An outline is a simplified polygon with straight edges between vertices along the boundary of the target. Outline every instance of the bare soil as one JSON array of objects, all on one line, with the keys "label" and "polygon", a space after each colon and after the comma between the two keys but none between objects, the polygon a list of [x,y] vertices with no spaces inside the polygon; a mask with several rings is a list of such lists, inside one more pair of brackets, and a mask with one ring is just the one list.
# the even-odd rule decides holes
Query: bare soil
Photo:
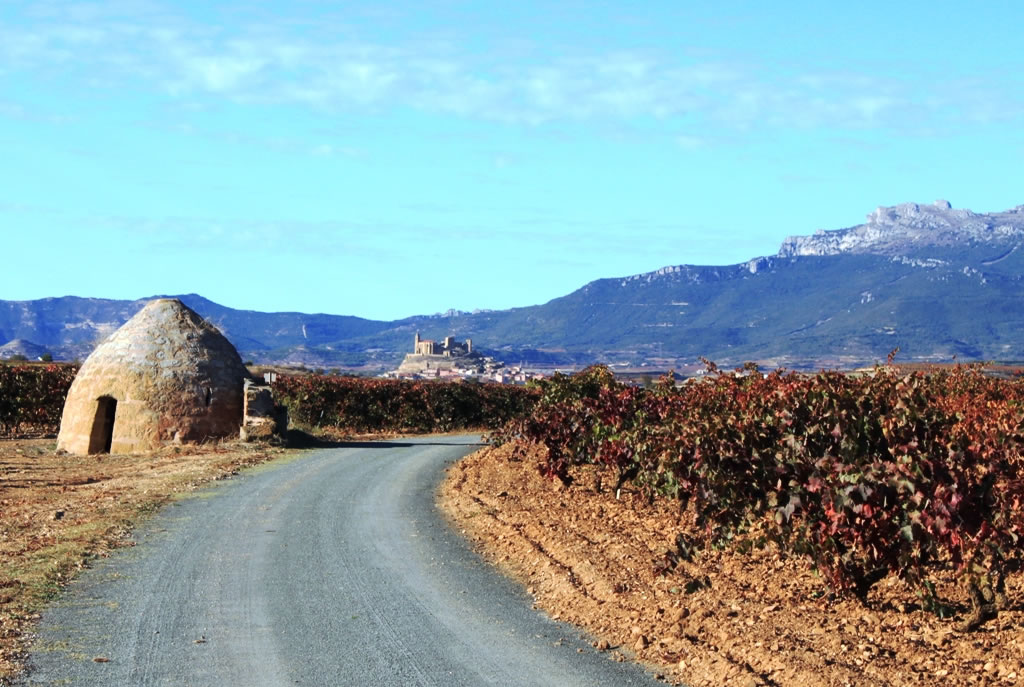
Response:
[{"label": "bare soil", "polygon": [[171,448],[149,454],[74,456],[57,452],[53,438],[0,442],[0,685],[19,672],[32,629],[42,607],[91,560],[130,543],[126,536],[133,526],[177,494],[188,491],[208,482],[235,474],[241,467],[257,464],[282,454],[284,449],[235,442]]},{"label": "bare soil", "polygon": [[1020,577],[1011,578],[1007,590],[1011,607],[973,632],[961,633],[956,628],[968,609],[966,598],[951,581],[939,581],[940,595],[958,610],[958,617],[943,619],[921,609],[914,591],[894,578],[876,583],[865,605],[853,599],[835,598],[804,561],[782,556],[771,546],[746,552],[702,549],[676,565],[666,554],[679,552],[677,537],[681,532],[693,542],[700,538],[687,513],[665,499],[651,504],[634,492],[599,489],[596,472],[580,474],[569,488],[540,477],[535,465],[543,448],[529,448],[525,458],[517,458],[513,445],[480,450],[452,467],[439,495],[441,505],[459,529],[476,542],[485,556],[527,587],[538,605],[554,618],[580,625],[597,638],[594,644],[617,660],[638,659],[669,681],[697,687],[707,685],[830,685],[1000,685],[1024,683],[1024,598],[1019,587]]}]

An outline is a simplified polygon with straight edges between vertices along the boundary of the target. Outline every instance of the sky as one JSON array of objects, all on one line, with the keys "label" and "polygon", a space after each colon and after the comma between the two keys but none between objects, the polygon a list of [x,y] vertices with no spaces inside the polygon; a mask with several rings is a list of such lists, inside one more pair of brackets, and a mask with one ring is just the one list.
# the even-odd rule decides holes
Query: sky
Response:
[{"label": "sky", "polygon": [[1024,205],[1024,2],[743,2],[520,0],[513,2],[422,0],[412,2],[115,0],[94,2],[0,0],[0,300],[25,300],[66,295],[128,299],[194,292],[233,308],[332,313],[386,320],[449,310],[500,309],[543,303],[600,278],[625,276],[679,264],[727,265],[776,252],[786,236],[859,225],[876,206],[943,199],[981,213]]}]

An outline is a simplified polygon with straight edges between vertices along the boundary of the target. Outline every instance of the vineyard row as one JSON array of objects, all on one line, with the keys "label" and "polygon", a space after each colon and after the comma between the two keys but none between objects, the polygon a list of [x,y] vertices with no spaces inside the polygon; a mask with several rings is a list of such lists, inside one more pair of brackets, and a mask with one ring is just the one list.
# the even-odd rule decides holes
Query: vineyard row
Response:
[{"label": "vineyard row", "polygon": [[[527,412],[538,394],[521,387],[487,384],[406,381],[318,375],[280,375],[273,385],[275,399],[288,407],[292,423],[313,430],[330,430],[340,433],[365,432],[443,432],[466,429],[496,428]],[[64,401],[78,368],[72,365],[0,365],[0,438],[55,435],[59,429]]]},{"label": "vineyard row", "polygon": [[[542,395],[531,414],[514,421],[493,436],[497,442],[519,440],[542,444],[548,449],[540,471],[568,484],[585,464],[600,466],[615,480],[615,488],[636,488],[649,496],[676,499],[691,512],[705,545],[724,546],[737,541],[760,546],[773,542],[786,552],[807,558],[837,592],[850,592],[865,600],[873,584],[894,574],[918,590],[925,606],[943,615],[951,609],[936,595],[935,577],[953,575],[964,585],[973,605],[966,627],[976,627],[1005,603],[1005,577],[1021,568],[1019,539],[1024,530],[1024,484],[1021,473],[1024,438],[1024,384],[990,378],[970,366],[939,374],[904,374],[887,365],[861,376],[826,371],[813,376],[777,371],[762,375],[753,365],[727,373],[709,364],[709,376],[677,386],[670,378],[651,390],[623,385],[604,367],[595,367],[570,377],[558,375],[542,383]],[[674,556],[683,559],[695,544],[683,542]]]}]

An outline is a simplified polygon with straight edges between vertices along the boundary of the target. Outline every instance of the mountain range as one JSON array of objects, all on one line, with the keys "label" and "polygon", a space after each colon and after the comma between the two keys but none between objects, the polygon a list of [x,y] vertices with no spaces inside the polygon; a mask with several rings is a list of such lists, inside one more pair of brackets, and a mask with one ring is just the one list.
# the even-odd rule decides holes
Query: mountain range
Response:
[{"label": "mountain range", "polygon": [[[411,345],[417,330],[426,338],[472,338],[475,347],[511,363],[570,366],[598,362],[632,366],[683,367],[703,356],[727,365],[752,360],[795,368],[852,367],[880,360],[898,346],[902,361],[1024,360],[1024,249],[1024,205],[999,213],[975,213],[938,200],[929,205],[910,203],[875,209],[860,226],[786,238],[777,254],[727,266],[675,265],[644,274],[598,280],[544,304],[498,311],[457,312],[384,321],[326,314],[270,313],[232,309],[194,294],[176,296],[219,327],[247,359],[265,363],[303,364],[312,367],[382,369],[394,367]],[[0,301],[0,358],[14,350],[49,351],[58,359],[83,359],[94,346],[142,307],[148,298],[131,301],[65,297],[26,301]]]}]

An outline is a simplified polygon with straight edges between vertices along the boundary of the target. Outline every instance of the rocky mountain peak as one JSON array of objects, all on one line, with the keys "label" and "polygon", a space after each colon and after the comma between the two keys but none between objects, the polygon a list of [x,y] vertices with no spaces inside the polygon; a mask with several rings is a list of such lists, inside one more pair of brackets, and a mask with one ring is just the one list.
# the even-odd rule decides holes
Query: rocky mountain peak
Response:
[{"label": "rocky mountain peak", "polygon": [[949,201],[943,200],[938,200],[931,204],[922,206],[916,203],[905,203],[890,207],[879,206],[875,211],[868,215],[868,224],[880,227],[887,226],[916,226],[922,228],[931,228],[943,226],[951,226],[958,221],[963,221],[975,216],[975,213],[965,209],[954,209]]},{"label": "rocky mountain peak", "polygon": [[804,255],[867,254],[898,256],[926,246],[951,246],[967,241],[988,242],[1020,241],[1024,236],[1024,205],[998,213],[979,214],[966,209],[955,209],[949,201],[938,200],[931,204],[905,203],[890,207],[879,207],[868,215],[866,224],[833,231],[820,230],[811,236],[791,236],[784,241],[778,254],[781,258]]}]

